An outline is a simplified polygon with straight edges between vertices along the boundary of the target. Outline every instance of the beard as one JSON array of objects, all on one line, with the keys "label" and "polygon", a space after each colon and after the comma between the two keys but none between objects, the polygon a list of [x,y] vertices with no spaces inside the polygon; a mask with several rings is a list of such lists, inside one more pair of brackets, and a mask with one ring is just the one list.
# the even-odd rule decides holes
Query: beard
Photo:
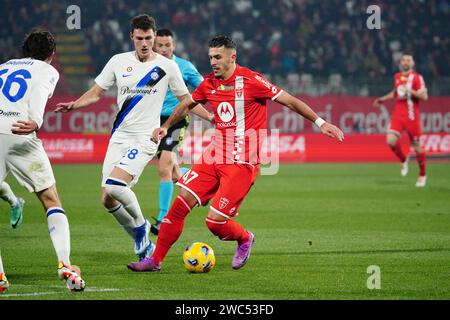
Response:
[{"label": "beard", "polygon": [[400,65],[400,69],[402,72],[406,72],[411,70],[412,68],[412,67],[405,65]]}]

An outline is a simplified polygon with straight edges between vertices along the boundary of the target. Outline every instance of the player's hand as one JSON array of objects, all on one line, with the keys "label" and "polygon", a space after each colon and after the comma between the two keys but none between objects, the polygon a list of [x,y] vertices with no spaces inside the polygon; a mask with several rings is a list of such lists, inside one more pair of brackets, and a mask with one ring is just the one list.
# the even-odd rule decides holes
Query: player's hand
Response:
[{"label": "player's hand", "polygon": [[158,142],[167,135],[167,130],[165,127],[162,127],[155,129],[152,134],[151,140],[156,143],[160,143]]},{"label": "player's hand", "polygon": [[34,121],[27,121],[19,120],[14,124],[13,123],[11,131],[13,134],[22,135],[27,135],[32,133],[38,130],[38,126],[36,122]]},{"label": "player's hand", "polygon": [[337,127],[329,123],[324,123],[320,128],[322,133],[332,138],[336,138],[338,141],[342,142],[344,139],[344,133]]},{"label": "player's hand", "polygon": [[208,119],[211,124],[215,124],[215,118],[213,113],[210,113],[208,117]]},{"label": "player's hand", "polygon": [[381,102],[379,98],[378,98],[376,99],[375,99],[373,103],[373,107],[378,108],[380,107],[382,103]]},{"label": "player's hand", "polygon": [[60,103],[57,104],[55,110],[54,108],[54,112],[59,112],[66,113],[71,111],[74,107],[75,102],[73,101],[70,102]]}]

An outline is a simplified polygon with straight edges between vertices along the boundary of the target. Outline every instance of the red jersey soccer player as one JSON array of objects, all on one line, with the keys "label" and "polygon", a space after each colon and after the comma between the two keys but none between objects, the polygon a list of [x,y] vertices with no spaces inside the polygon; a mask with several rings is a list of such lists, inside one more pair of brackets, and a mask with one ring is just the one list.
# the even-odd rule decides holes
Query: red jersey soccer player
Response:
[{"label": "red jersey soccer player", "polygon": [[229,37],[219,36],[212,39],[209,44],[209,58],[213,71],[192,94],[192,99],[185,99],[180,103],[167,121],[152,134],[154,140],[164,137],[169,127],[184,117],[189,110],[199,103],[204,104],[209,103],[215,114],[215,134],[213,142],[203,153],[203,161],[194,165],[177,183],[182,189],[162,223],[155,250],[152,257],[128,264],[128,268],[134,271],[159,271],[163,260],[169,250],[181,234],[185,218],[195,205],[205,205],[212,199],[206,222],[211,232],[222,240],[237,241],[238,245],[232,264],[232,269],[238,269],[244,266],[249,257],[254,238],[253,233],[246,230],[232,218],[238,214],[239,207],[256,179],[259,169],[259,131],[266,128],[267,119],[266,100],[271,99],[286,106],[295,112],[316,123],[324,134],[342,141],[344,137],[342,131],[334,125],[325,122],[307,105],[269,82],[259,74],[236,64],[236,45]]},{"label": "red jersey soccer player", "polygon": [[387,135],[387,143],[401,162],[401,175],[406,176],[408,172],[408,157],[404,155],[400,144],[398,140],[403,130],[407,131],[410,140],[415,150],[420,169],[420,173],[415,187],[424,187],[426,184],[426,173],[425,168],[426,156],[424,150],[420,147],[419,140],[422,131],[421,126],[419,108],[419,100],[427,101],[428,97],[427,89],[422,76],[413,70],[415,64],[412,54],[404,53],[401,58],[400,63],[401,72],[397,73],[394,77],[395,81],[393,90],[385,96],[378,98],[374,101],[374,106],[377,107],[383,102],[390,99],[395,99],[395,105]]}]

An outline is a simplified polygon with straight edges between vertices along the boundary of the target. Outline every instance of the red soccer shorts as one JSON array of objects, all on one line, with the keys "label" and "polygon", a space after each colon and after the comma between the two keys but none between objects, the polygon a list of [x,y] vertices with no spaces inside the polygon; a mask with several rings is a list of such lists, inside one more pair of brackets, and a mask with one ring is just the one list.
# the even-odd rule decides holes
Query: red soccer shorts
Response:
[{"label": "red soccer shorts", "polygon": [[406,130],[409,137],[410,141],[419,142],[419,139],[422,133],[420,117],[416,117],[412,120],[406,117],[393,116],[390,123],[389,130],[396,133],[400,136],[404,129]]},{"label": "red soccer shorts", "polygon": [[259,165],[241,164],[209,164],[204,163],[200,164],[196,164],[180,178],[177,184],[191,193],[197,200],[199,206],[204,206],[214,197],[210,207],[215,212],[227,218],[235,217],[238,213],[238,209],[257,177],[259,170]]}]

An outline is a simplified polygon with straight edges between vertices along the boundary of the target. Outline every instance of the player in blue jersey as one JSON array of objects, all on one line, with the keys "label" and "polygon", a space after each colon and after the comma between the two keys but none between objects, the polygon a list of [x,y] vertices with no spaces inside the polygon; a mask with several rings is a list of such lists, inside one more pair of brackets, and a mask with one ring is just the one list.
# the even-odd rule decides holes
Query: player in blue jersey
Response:
[{"label": "player in blue jersey", "polygon": [[[160,185],[158,198],[159,202],[159,212],[156,223],[152,224],[151,231],[157,236],[161,222],[166,215],[170,206],[173,194],[174,187],[173,182],[176,182],[187,169],[185,168],[179,168],[176,154],[179,150],[183,141],[185,132],[189,124],[189,117],[187,114],[184,119],[170,127],[166,136],[161,141],[158,149]],[[176,62],[181,72],[185,84],[195,90],[204,79],[191,62],[175,55],[174,51],[176,47],[173,34],[169,29],[161,29],[157,31],[154,46],[154,50],[163,56]],[[166,122],[179,102],[172,92],[168,91],[164,101],[161,116],[161,124]]]}]

